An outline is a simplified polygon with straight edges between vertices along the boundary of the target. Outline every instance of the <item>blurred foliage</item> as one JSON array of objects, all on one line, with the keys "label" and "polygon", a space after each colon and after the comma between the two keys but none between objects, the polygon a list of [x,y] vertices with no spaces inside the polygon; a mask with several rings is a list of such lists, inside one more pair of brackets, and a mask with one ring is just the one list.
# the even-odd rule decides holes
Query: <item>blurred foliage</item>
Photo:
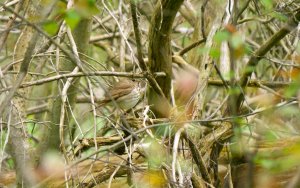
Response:
[{"label": "blurred foliage", "polygon": [[[185,1],[175,19],[171,33],[171,54],[176,55],[190,45],[195,44],[194,49],[181,56],[185,63],[176,65],[178,69],[188,65],[197,71],[181,74],[177,79],[173,74],[173,92],[187,94],[192,86],[192,82],[184,82],[188,75],[196,74],[196,79],[206,83],[196,83],[196,88],[205,90],[183,102],[174,96],[174,105],[171,113],[166,104],[158,101],[160,112],[169,118],[158,119],[149,109],[147,102],[147,94],[134,109],[124,112],[111,105],[99,106],[98,102],[105,97],[105,93],[117,82],[126,78],[115,76],[93,76],[80,78],[77,90],[78,101],[70,116],[64,117],[69,120],[69,125],[64,125],[66,157],[54,152],[39,156],[41,162],[32,173],[40,182],[51,181],[51,177],[56,175],[60,186],[81,187],[105,186],[134,187],[155,187],[178,186],[179,180],[191,187],[194,174],[206,185],[217,186],[204,182],[205,170],[212,179],[219,177],[222,185],[226,179],[216,172],[216,164],[225,166],[226,177],[235,176],[233,170],[244,165],[248,167],[237,171],[237,179],[243,186],[252,181],[263,187],[272,187],[273,184],[259,184],[255,179],[266,179],[271,182],[279,176],[292,173],[285,183],[298,174],[294,173],[300,166],[300,112],[299,108],[300,92],[300,55],[299,28],[278,42],[262,57],[253,57],[253,53],[257,51],[284,26],[300,5],[298,1],[269,0],[253,1],[236,1],[238,10],[247,5],[235,24],[232,20],[236,13],[233,6],[231,10],[221,10],[229,1],[222,0],[200,1]],[[141,73],[136,60],[136,39],[133,30],[129,0],[107,0],[103,1],[89,0],[75,0],[73,7],[67,8],[67,1],[58,1],[46,19],[36,24],[55,40],[59,41],[63,48],[71,52],[71,43],[63,24],[73,31],[81,20],[93,19],[90,44],[86,54],[79,54],[82,62],[89,72],[106,71],[117,72],[121,70],[120,61],[125,64],[126,72],[136,74]],[[30,87],[28,94],[24,96],[17,93],[15,97],[23,97],[28,109],[42,106],[40,111],[29,113],[22,122],[24,126],[24,138],[29,140],[29,148],[36,150],[44,137],[43,130],[50,122],[45,122],[45,117],[49,112],[49,104],[62,96],[52,96],[51,91],[66,81],[61,80]],[[59,63],[73,63],[42,35],[32,57],[26,82],[32,82],[69,72],[58,70]],[[8,86],[13,84],[18,71],[12,66],[23,61],[15,59],[15,46],[22,31],[27,24],[17,17],[0,54],[1,89],[5,88],[1,79],[7,81]],[[155,6],[160,1],[152,0],[134,0],[137,5],[138,18],[144,62],[148,63],[148,50],[149,40],[148,31]],[[1,128],[1,156],[4,170],[14,170],[15,163],[5,151],[10,130],[4,124]],[[228,98],[241,94],[245,100],[237,114],[230,114]],[[231,81],[238,85],[240,79],[245,72],[252,72],[250,79],[257,82],[253,87],[233,86]],[[1,9],[1,35],[4,31],[11,14]],[[186,117],[187,104],[196,99],[193,117]],[[174,150],[174,135],[183,129],[178,145]],[[220,127],[229,124],[235,126],[227,132],[218,131]],[[258,58],[257,66],[246,66],[250,58]],[[175,176],[172,172],[174,152],[176,153]],[[212,27],[220,24],[219,29],[210,37]],[[64,167],[79,161],[70,171]],[[214,22],[218,15],[222,18],[218,24]],[[207,37],[203,43],[195,45],[200,39]],[[96,104],[91,103],[91,90]],[[21,9],[21,15],[26,15],[26,9]],[[218,146],[222,146],[220,151],[213,151]],[[277,87],[278,82],[288,86]],[[220,81],[218,86],[210,81]],[[10,1],[0,0],[2,4]],[[174,87],[176,83],[184,86]],[[201,80],[208,74],[209,78]],[[172,62],[173,70],[176,62]],[[150,130],[146,126],[154,126]],[[191,152],[192,145],[196,149]],[[70,110],[67,104],[65,110]],[[253,172],[254,180],[250,178]],[[244,174],[246,181],[241,178]]]}]

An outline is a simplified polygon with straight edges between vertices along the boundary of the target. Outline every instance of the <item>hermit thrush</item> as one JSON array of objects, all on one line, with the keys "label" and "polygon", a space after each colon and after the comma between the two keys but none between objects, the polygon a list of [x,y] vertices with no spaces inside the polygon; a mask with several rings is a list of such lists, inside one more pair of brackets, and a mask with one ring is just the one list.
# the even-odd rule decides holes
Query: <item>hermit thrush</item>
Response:
[{"label": "hermit thrush", "polygon": [[185,104],[190,100],[193,98],[197,91],[199,85],[198,80],[199,82],[199,70],[190,65],[184,61],[182,57],[174,55],[172,58],[173,62],[172,67],[174,85],[176,101],[180,103]]},{"label": "hermit thrush", "polygon": [[102,106],[108,104],[121,108],[122,110],[126,111],[136,106],[141,98],[142,94],[145,89],[141,80],[140,82],[137,81],[132,81],[128,79],[123,79],[118,82],[117,82],[110,88],[106,94],[105,98],[100,102],[100,106]]}]

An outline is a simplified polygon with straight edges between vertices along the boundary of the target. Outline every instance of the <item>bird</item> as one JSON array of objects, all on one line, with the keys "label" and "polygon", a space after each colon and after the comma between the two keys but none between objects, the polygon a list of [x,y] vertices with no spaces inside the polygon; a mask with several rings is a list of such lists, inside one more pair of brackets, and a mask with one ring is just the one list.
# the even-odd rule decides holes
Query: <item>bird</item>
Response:
[{"label": "bird", "polygon": [[99,107],[106,105],[114,106],[123,110],[126,111],[136,106],[142,97],[143,96],[143,92],[145,89],[145,85],[143,81],[133,81],[129,79],[121,79],[121,80],[110,87],[106,93],[105,98],[99,102]]},{"label": "bird", "polygon": [[191,65],[186,62],[181,56],[177,55],[173,55],[172,60],[173,85],[174,91],[175,105],[177,106],[177,110],[182,111],[182,109],[185,113],[185,118],[190,119],[196,109],[197,99],[197,93],[199,86],[199,70],[195,68]]}]

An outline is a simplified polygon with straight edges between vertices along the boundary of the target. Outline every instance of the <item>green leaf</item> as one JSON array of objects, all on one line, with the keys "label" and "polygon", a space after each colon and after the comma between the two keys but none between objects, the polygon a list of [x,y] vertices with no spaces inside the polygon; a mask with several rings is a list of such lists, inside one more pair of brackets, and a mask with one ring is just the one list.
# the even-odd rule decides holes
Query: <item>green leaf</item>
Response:
[{"label": "green leaf", "polygon": [[247,66],[245,69],[246,72],[251,72],[255,71],[256,67],[254,66]]},{"label": "green leaf", "polygon": [[96,1],[94,0],[77,0],[75,4],[75,9],[81,16],[85,18],[89,18],[94,15],[98,13],[99,13],[99,11],[96,5]]},{"label": "green leaf", "polygon": [[202,55],[203,54],[207,53],[207,51],[208,53],[210,49],[206,47],[200,47],[197,49],[197,53]]},{"label": "green leaf", "polygon": [[272,11],[271,16],[281,21],[287,21],[288,19],[289,18],[285,15],[281,13],[277,12],[273,12]]},{"label": "green leaf", "polygon": [[249,44],[245,43],[244,44],[245,52],[247,55],[251,55],[253,53],[253,49],[252,48]]},{"label": "green leaf", "polygon": [[243,37],[237,34],[235,34],[231,37],[230,42],[231,44],[234,49],[240,48],[244,42],[242,38]]},{"label": "green leaf", "polygon": [[96,1],[94,0],[87,0],[88,5],[91,6],[91,7],[96,5]]},{"label": "green leaf", "polygon": [[271,129],[269,132],[268,130],[265,134],[265,139],[268,141],[276,141],[277,140],[277,136]]},{"label": "green leaf", "polygon": [[78,12],[73,9],[68,10],[65,14],[65,20],[68,26],[72,29],[74,29],[77,25],[81,19],[81,17],[78,13]]},{"label": "green leaf", "polygon": [[299,88],[299,83],[295,82],[293,83],[291,83],[289,87],[285,90],[284,94],[286,97],[290,97],[294,96],[297,92]]},{"label": "green leaf", "polygon": [[[240,88],[238,87],[232,87],[234,88],[230,88],[228,93],[231,95],[236,95],[240,94]],[[234,73],[231,73],[231,75],[232,77]]]},{"label": "green leaf", "polygon": [[167,161],[167,153],[162,145],[156,140],[152,138],[148,137],[146,137],[141,145],[147,158],[149,166],[152,167],[156,167],[161,166],[162,163],[166,161]]},{"label": "green leaf", "polygon": [[[35,127],[35,123],[32,121],[28,121],[28,123],[26,123],[26,126],[29,133],[32,133],[34,131]],[[29,120],[34,120],[34,116],[32,115],[30,115],[26,118]]]},{"label": "green leaf", "polygon": [[9,159],[8,158],[7,163],[10,169],[14,169],[15,164],[14,163],[13,159]]},{"label": "green leaf", "polygon": [[276,163],[275,164],[272,160],[268,159],[261,159],[259,163],[263,166],[262,167],[266,168],[267,169],[271,169],[275,167]]},{"label": "green leaf", "polygon": [[224,41],[227,41],[228,40],[230,36],[229,32],[225,31],[220,31],[216,33],[214,37],[214,41],[218,43],[220,43]]},{"label": "green leaf", "polygon": [[220,56],[220,50],[215,48],[212,48],[210,51],[210,56],[214,58],[219,58]]},{"label": "green leaf", "polygon": [[272,0],[261,0],[261,2],[263,5],[267,10],[271,10],[273,7],[273,5]]},{"label": "green leaf", "polygon": [[44,31],[45,31],[50,35],[55,35],[57,32],[59,28],[58,24],[56,22],[52,21],[47,21],[49,22],[44,23],[42,27],[43,27]]}]

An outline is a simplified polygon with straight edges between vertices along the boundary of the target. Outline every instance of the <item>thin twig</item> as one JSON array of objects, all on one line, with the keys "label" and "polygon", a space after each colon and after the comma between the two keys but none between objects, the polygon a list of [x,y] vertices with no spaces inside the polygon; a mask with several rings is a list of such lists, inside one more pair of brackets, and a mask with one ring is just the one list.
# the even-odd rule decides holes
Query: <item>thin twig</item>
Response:
[{"label": "thin twig", "polygon": [[[71,73],[63,74],[35,81],[30,82],[26,82],[20,85],[19,88],[24,88],[36,85],[41,85],[45,83],[51,82],[57,80],[73,77],[92,76],[116,76],[120,77],[137,78],[144,78],[146,77],[145,74],[140,73],[140,74],[124,72],[120,72],[102,71],[97,71],[99,72],[94,72],[82,73],[84,72]],[[8,90],[12,88],[13,87],[6,87],[8,88],[0,89],[0,93]],[[164,76],[164,73],[157,73],[156,75],[160,77],[160,76]]]},{"label": "thin twig", "polygon": [[180,51],[179,50],[178,55],[182,56],[186,53],[193,49],[194,48],[198,46],[206,41],[206,39],[201,39],[191,44]]}]

